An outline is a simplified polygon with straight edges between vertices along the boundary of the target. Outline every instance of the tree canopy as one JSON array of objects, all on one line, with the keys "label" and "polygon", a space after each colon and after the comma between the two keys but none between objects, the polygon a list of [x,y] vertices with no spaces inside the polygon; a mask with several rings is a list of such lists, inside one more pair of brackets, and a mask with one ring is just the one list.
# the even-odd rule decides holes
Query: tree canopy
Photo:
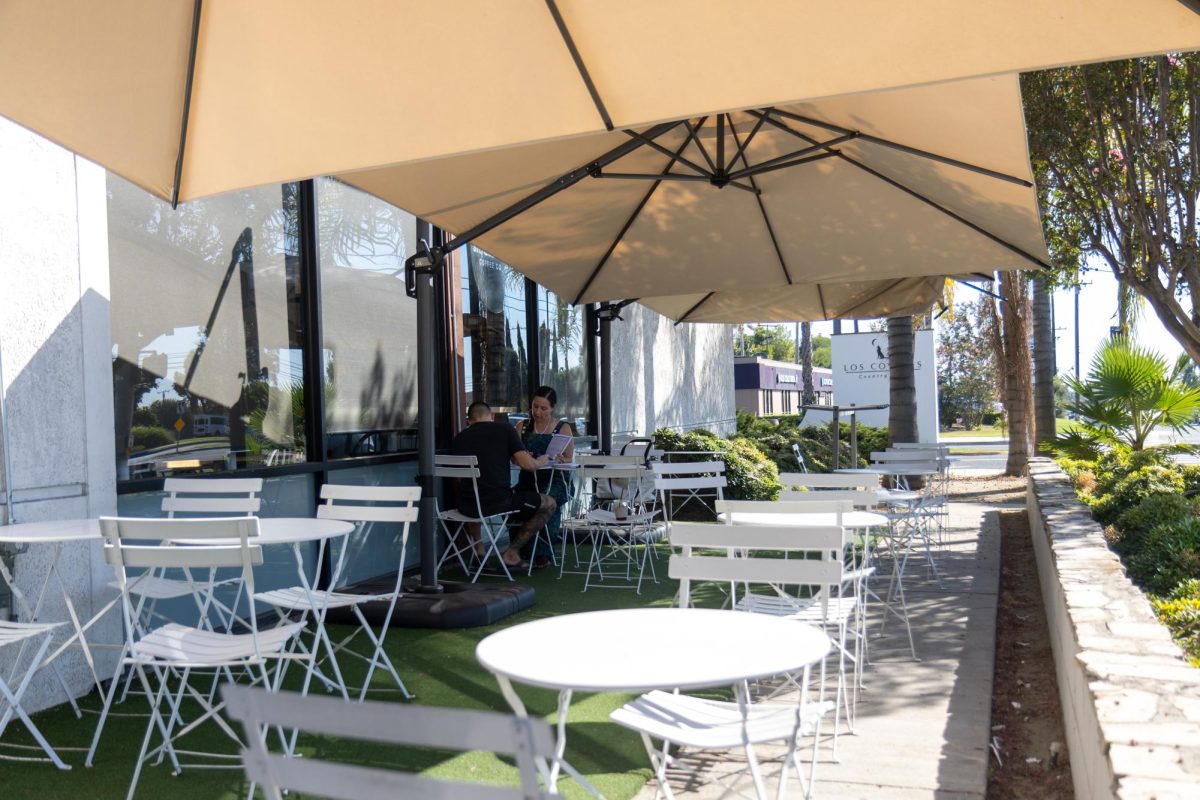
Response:
[{"label": "tree canopy", "polygon": [[[795,333],[789,325],[758,325],[751,328],[740,330],[734,341],[735,355],[755,356],[782,361],[797,362]],[[831,357],[831,342],[829,336],[816,335],[812,336],[813,366],[830,368],[832,364]]]},{"label": "tree canopy", "polygon": [[1099,256],[1121,283],[1143,296],[1168,330],[1194,360],[1200,360],[1200,318],[1194,301],[1200,291],[1200,248],[1196,230],[1200,182],[1200,53],[1069,67],[1021,76],[1031,156],[1043,203],[1044,221],[1050,251],[1068,283],[1081,267],[1085,255]]},{"label": "tree canopy", "polygon": [[991,411],[998,401],[998,372],[993,345],[980,317],[982,301],[956,304],[952,317],[940,324],[938,336],[937,370],[939,413],[941,424],[948,428],[959,419],[967,430],[978,428],[985,412]]}]

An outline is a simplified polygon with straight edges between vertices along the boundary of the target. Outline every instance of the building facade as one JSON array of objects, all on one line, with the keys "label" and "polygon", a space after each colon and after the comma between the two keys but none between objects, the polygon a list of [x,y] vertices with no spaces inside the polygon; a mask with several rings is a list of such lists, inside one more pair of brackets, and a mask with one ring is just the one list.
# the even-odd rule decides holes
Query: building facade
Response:
[{"label": "building facade", "polygon": [[[414,484],[416,472],[416,359],[420,347],[440,354],[435,416],[439,446],[448,445],[472,400],[484,399],[512,420],[524,414],[534,387],[549,383],[559,394],[558,412],[583,436],[596,433],[598,378],[595,309],[570,304],[488,254],[468,246],[455,252],[439,279],[437,341],[417,341],[414,300],[405,291],[404,261],[417,247],[414,216],[331,179],[249,189],[185,204],[175,210],[121,179],[0,118],[0,314],[0,497],[3,522],[160,513],[162,480],[169,475],[238,475],[264,478],[262,516],[310,516],[322,483]],[[630,306],[612,326],[614,431],[648,433],[659,427],[734,429],[731,327],[672,324],[641,306]],[[94,544],[66,546],[58,565],[82,615],[113,597],[110,572]],[[399,551],[396,533],[377,525],[370,533],[350,538],[347,581],[365,580],[396,569]],[[51,554],[43,545],[2,552],[25,593],[37,590]],[[70,651],[62,661],[72,691],[86,692],[92,677],[81,655]],[[291,557],[265,564],[258,586],[295,581]],[[44,672],[28,696],[31,709],[63,700]],[[410,565],[420,558],[415,535],[407,550]],[[0,610],[12,614],[11,597],[0,596]],[[119,638],[118,619],[112,615],[110,637]]]},{"label": "building facade", "polygon": [[[803,377],[801,365],[796,363],[777,361],[756,356],[734,358],[733,368],[736,408],[757,416],[776,416],[800,413],[803,390]],[[812,389],[818,405],[831,405],[833,401],[833,371],[826,368],[812,367]]]}]

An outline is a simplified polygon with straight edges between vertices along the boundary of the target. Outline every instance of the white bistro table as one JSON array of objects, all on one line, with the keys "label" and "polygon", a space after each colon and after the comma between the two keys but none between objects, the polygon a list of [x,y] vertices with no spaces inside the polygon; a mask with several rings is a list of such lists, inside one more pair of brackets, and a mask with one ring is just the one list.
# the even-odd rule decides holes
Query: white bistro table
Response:
[{"label": "white bistro table", "polygon": [[665,690],[733,686],[752,680],[796,672],[822,659],[831,650],[831,640],[819,628],[792,620],[744,612],[712,609],[636,608],[559,615],[519,624],[485,637],[476,648],[476,659],[497,678],[502,693],[518,716],[528,715],[511,682],[559,690],[556,759],[549,772],[548,786],[553,786],[561,765],[595,795],[595,790],[564,762],[566,718],[573,692],[613,691],[635,693],[658,689]]}]

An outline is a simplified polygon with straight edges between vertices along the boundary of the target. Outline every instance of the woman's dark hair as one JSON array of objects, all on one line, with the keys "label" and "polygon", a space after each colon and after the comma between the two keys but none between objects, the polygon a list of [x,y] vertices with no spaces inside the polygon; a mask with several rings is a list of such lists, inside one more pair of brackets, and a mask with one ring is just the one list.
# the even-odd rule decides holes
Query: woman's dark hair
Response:
[{"label": "woman's dark hair", "polygon": [[533,397],[540,397],[546,399],[551,406],[553,408],[557,406],[557,393],[552,387],[543,385],[536,388],[533,393]]}]

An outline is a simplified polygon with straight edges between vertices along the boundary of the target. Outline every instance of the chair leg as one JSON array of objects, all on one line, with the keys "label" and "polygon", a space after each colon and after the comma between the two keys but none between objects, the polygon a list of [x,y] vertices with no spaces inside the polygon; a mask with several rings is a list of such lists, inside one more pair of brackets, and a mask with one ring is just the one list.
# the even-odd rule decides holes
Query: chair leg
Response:
[{"label": "chair leg", "polygon": [[[21,705],[21,701],[51,642],[51,634],[48,630],[43,636],[43,642],[37,649],[35,654],[15,691],[10,689],[7,683],[0,676],[0,696],[9,707],[10,712],[19,719],[45,753],[51,762],[60,770],[70,770],[70,766],[64,763],[50,745]],[[14,661],[14,675],[17,666]]]}]

